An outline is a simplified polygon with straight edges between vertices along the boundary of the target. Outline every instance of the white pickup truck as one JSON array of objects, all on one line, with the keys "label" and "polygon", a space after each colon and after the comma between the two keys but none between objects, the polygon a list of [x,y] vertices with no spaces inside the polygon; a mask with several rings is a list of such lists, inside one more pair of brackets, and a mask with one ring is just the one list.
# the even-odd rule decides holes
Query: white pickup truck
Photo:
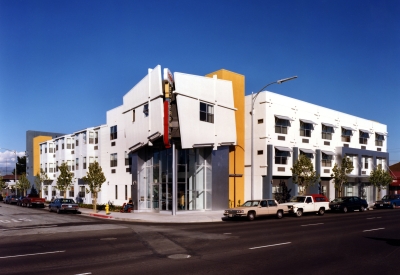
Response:
[{"label": "white pickup truck", "polygon": [[324,215],[325,211],[329,209],[329,199],[325,196],[321,194],[313,194],[309,195],[297,196],[291,198],[290,202],[281,204],[279,205],[286,205],[288,208],[288,212],[294,214],[298,217],[301,217],[305,213],[312,212],[316,213],[320,215]]}]

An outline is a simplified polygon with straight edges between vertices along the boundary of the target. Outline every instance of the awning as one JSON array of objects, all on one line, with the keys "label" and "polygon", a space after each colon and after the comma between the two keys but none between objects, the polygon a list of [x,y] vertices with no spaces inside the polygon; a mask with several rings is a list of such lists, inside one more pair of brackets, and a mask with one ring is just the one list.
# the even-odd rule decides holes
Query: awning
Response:
[{"label": "awning", "polygon": [[322,124],[328,127],[336,128],[338,127],[334,125],[329,123],[322,122]]},{"label": "awning", "polygon": [[275,117],[278,117],[276,118],[286,120],[293,121],[293,119],[289,117],[280,115],[276,115],[275,113]]},{"label": "awning", "polygon": [[372,132],[367,130],[361,129],[359,129],[360,131],[365,133],[372,134]]},{"label": "awning", "polygon": [[309,153],[314,154],[315,152],[311,149],[304,149],[300,148],[299,150],[305,153]]},{"label": "awning", "polygon": [[354,131],[356,130],[350,127],[345,126],[341,126],[342,128],[348,130]]},{"label": "awning", "polygon": [[387,136],[387,133],[378,132],[374,132],[379,135]]},{"label": "awning", "polygon": [[314,124],[312,125],[316,125],[318,124],[310,120],[305,119],[301,119],[299,120],[305,123]]},{"label": "awning", "polygon": [[321,150],[321,152],[327,155],[330,155],[335,156],[335,153],[331,151],[327,151]]},{"label": "awning", "polygon": [[279,146],[275,146],[275,150],[276,149],[280,151],[285,151],[292,152],[292,149],[288,147]]}]

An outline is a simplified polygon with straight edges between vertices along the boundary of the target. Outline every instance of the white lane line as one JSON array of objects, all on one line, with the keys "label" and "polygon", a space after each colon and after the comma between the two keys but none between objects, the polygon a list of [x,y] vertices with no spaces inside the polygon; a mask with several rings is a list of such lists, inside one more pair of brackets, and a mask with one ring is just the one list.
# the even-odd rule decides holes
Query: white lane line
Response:
[{"label": "white lane line", "polygon": [[325,224],[323,223],[315,223],[317,224],[313,224],[301,225],[302,226],[311,226]]},{"label": "white lane line", "polygon": [[26,254],[20,255],[6,256],[0,257],[0,259],[12,258],[19,257],[33,256],[37,255],[52,254],[57,253],[61,253],[65,252],[65,250],[63,251],[58,251],[46,252],[40,253]]},{"label": "white lane line", "polygon": [[285,242],[287,243],[282,243],[269,245],[256,247],[248,248],[251,249],[256,249],[270,247],[284,245],[292,243],[290,242]]},{"label": "white lane line", "polygon": [[380,219],[382,217],[372,217],[370,218],[366,218],[369,219]]},{"label": "white lane line", "polygon": [[42,226],[26,227],[19,227],[15,228],[1,229],[3,231],[20,230],[29,229],[47,228],[57,227],[59,225],[49,225],[47,226]]},{"label": "white lane line", "polygon": [[85,273],[75,274],[76,275],[88,275],[93,273],[90,272]]},{"label": "white lane line", "polygon": [[374,231],[378,230],[382,230],[386,228],[377,228],[375,229],[365,230],[362,232]]},{"label": "white lane line", "polygon": [[222,233],[227,235],[229,234],[233,234],[231,233]]}]

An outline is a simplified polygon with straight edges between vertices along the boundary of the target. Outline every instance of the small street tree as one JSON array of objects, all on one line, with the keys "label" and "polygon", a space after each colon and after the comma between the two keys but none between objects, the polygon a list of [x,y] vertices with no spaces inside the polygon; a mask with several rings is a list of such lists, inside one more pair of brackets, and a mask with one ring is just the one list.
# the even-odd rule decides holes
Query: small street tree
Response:
[{"label": "small street tree", "polygon": [[38,172],[35,177],[35,183],[36,189],[41,197],[42,193],[41,195],[42,192],[41,192],[43,188],[43,183],[48,180],[50,180],[46,173],[45,173],[43,169],[40,169],[40,173]]},{"label": "small street tree", "polygon": [[68,169],[67,163],[65,162],[59,166],[59,168],[60,174],[57,179],[56,188],[62,192],[63,192],[64,196],[62,197],[66,198],[66,192],[69,188],[72,182],[73,175]]},{"label": "small street tree", "polygon": [[9,185],[3,180],[3,178],[0,174],[0,186],[1,194],[3,194],[3,190]]},{"label": "small street tree", "polygon": [[370,172],[369,182],[377,188],[378,188],[377,199],[378,201],[381,197],[380,193],[382,189],[386,189],[393,179],[389,172],[382,169],[380,165],[377,168]]},{"label": "small street tree", "polygon": [[32,186],[27,178],[25,173],[23,173],[19,178],[18,183],[16,185],[16,189],[19,189],[23,191],[23,195],[25,196],[26,195],[26,191]]},{"label": "small street tree", "polygon": [[88,170],[87,175],[81,179],[88,184],[88,188],[86,188],[86,193],[91,193],[93,198],[93,211],[95,212],[97,211],[96,207],[98,194],[101,190],[102,183],[103,184],[106,180],[106,179],[103,172],[101,167],[98,162],[94,161],[96,162],[90,164]]},{"label": "small street tree", "polygon": [[342,158],[341,165],[339,166],[335,163],[334,168],[333,166],[331,177],[333,178],[334,182],[334,186],[337,191],[339,197],[343,196],[342,195],[342,190],[344,185],[348,183],[347,174],[351,173],[354,169],[352,161],[347,157],[343,157],[345,158]]},{"label": "small street tree", "polygon": [[319,179],[319,175],[317,175],[312,163],[310,159],[305,155],[300,155],[298,159],[295,162],[292,168],[291,169],[293,178],[293,182],[297,184],[299,186],[303,187],[300,192],[301,195],[308,187],[313,185],[320,180]]}]

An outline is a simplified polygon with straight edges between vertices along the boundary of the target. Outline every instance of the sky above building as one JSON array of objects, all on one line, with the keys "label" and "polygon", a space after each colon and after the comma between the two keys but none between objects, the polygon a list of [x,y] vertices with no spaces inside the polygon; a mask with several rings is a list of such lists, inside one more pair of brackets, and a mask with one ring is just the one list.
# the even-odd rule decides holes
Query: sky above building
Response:
[{"label": "sky above building", "polygon": [[[378,121],[388,126],[388,149],[391,164],[400,162],[400,91],[400,1],[341,0],[331,1],[309,0],[305,1],[265,0],[257,1],[223,0],[186,1],[180,0],[158,1],[132,1],[128,0],[106,1],[0,0],[0,148],[16,150],[18,155],[23,155],[26,147],[25,134],[27,130],[68,133],[106,123],[106,112],[122,104],[122,97],[157,64],[174,72],[204,75],[222,68],[245,75],[246,94],[257,92],[266,84],[279,79],[296,75],[298,79],[279,85],[272,85],[267,90],[362,118]],[[0,149],[0,167],[9,166],[16,154]]]}]

